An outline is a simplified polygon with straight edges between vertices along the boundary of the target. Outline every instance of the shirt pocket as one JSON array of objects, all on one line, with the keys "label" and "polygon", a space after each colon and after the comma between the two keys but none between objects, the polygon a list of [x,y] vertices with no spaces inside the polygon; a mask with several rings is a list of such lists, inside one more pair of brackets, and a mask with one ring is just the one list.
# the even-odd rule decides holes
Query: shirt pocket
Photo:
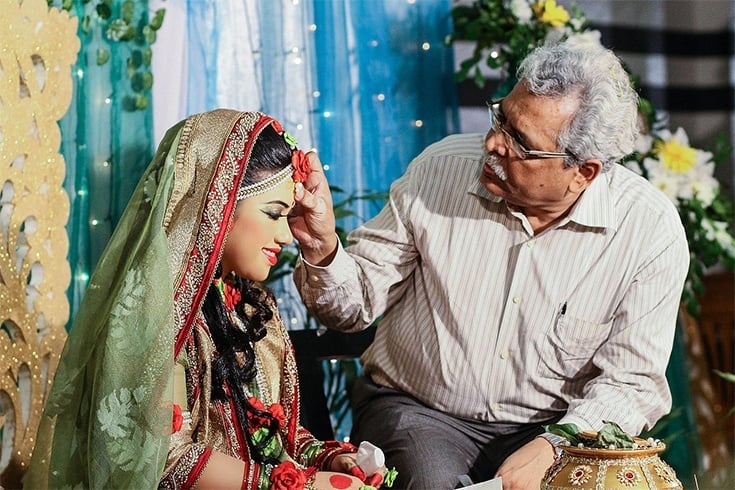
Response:
[{"label": "shirt pocket", "polygon": [[594,370],[592,363],[592,357],[609,336],[613,322],[599,323],[563,315],[559,315],[558,319],[545,337],[539,340],[538,351],[539,356],[538,375],[547,378],[565,380],[571,380]]}]

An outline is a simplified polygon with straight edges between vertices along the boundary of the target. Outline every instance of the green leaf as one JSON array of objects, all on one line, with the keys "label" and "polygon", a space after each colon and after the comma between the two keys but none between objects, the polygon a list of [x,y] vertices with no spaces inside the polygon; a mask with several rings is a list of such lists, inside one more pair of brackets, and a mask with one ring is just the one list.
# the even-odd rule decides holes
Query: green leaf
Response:
[{"label": "green leaf", "polygon": [[90,30],[90,24],[91,20],[89,15],[85,15],[82,20],[82,24],[81,28],[83,33],[88,34]]},{"label": "green leaf", "polygon": [[143,57],[142,61],[143,65],[147,67],[151,65],[152,55],[152,49],[149,47],[145,47],[142,51]]},{"label": "green leaf", "polygon": [[480,69],[479,68],[475,68],[473,79],[474,82],[478,87],[483,88],[485,85],[485,78]]},{"label": "green leaf", "polygon": [[619,425],[613,422],[606,421],[598,433],[597,440],[599,447],[607,448],[611,447],[616,448],[629,448],[633,447],[634,441],[632,437],[624,431],[622,429]]},{"label": "green leaf", "polygon": [[110,53],[109,50],[102,48],[98,48],[96,52],[96,64],[99,66],[104,65],[108,61],[110,57]]},{"label": "green leaf", "polygon": [[157,38],[157,36],[156,31],[149,26],[144,26],[143,29],[143,36],[145,40],[149,45],[154,44]]},{"label": "green leaf", "polygon": [[545,431],[563,437],[573,445],[576,445],[579,438],[579,433],[580,431],[577,425],[573,423],[568,423],[564,424],[551,424],[543,427]]},{"label": "green leaf", "polygon": [[125,21],[129,23],[132,21],[135,9],[135,5],[133,1],[127,0],[123,2],[121,9],[121,18]]},{"label": "green leaf", "polygon": [[384,477],[384,485],[389,488],[392,487],[398,474],[398,471],[394,468],[396,467],[393,467],[387,471]]},{"label": "green leaf", "polygon": [[134,68],[140,67],[143,63],[143,53],[138,49],[134,49],[128,59],[128,66],[132,66]]},{"label": "green leaf", "polygon": [[149,106],[150,100],[148,96],[143,94],[136,94],[135,97],[135,108],[139,110],[143,110],[147,108]]},{"label": "green leaf", "polygon": [[143,87],[142,74],[140,73],[135,73],[131,79],[131,87],[135,92],[139,92],[143,91]]},{"label": "green leaf", "polygon": [[156,31],[161,28],[165,15],[165,9],[158,9],[155,13],[153,19],[151,19],[149,24],[152,29]]},{"label": "green leaf", "polygon": [[726,372],[724,372],[714,369],[713,371],[719,376],[728,381],[731,382],[735,383],[735,374]]},{"label": "green leaf", "polygon": [[99,17],[106,20],[110,18],[112,13],[110,6],[105,3],[99,3],[96,7],[96,11]]},{"label": "green leaf", "polygon": [[153,81],[153,75],[151,71],[146,71],[142,73],[142,78],[143,88],[146,90],[150,90],[152,89]]}]

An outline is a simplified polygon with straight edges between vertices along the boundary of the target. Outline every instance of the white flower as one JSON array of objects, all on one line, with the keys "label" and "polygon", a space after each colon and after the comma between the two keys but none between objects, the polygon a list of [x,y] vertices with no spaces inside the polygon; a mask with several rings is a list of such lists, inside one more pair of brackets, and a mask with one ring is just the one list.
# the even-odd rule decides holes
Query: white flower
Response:
[{"label": "white flower", "polygon": [[661,171],[662,168],[656,159],[645,158],[644,165],[647,169],[649,178],[648,179],[651,183],[653,185],[664,193],[673,203],[678,205],[678,198],[680,194],[680,183],[677,177],[669,172]]},{"label": "white flower", "polygon": [[710,241],[716,241],[726,252],[730,257],[735,257],[735,238],[729,234],[727,227],[727,223],[722,221],[712,221],[706,218],[701,223],[702,227],[705,232],[705,238]]},{"label": "white flower", "polygon": [[596,30],[589,30],[581,33],[573,33],[569,34],[567,42],[572,44],[581,45],[592,45],[601,46],[601,35],[600,31]]},{"label": "white flower", "polygon": [[[583,26],[586,21],[587,20],[583,17],[572,17],[570,20],[572,27],[575,31],[580,31]],[[589,31],[592,32],[597,32],[599,36],[599,31],[594,30],[596,31]],[[599,37],[598,38],[599,41]]]},{"label": "white flower", "polygon": [[527,0],[510,0],[510,9],[512,13],[518,20],[520,24],[527,24],[531,19],[533,15],[531,8]]},{"label": "white flower", "polygon": [[545,38],[545,43],[549,44],[553,44],[561,41],[562,39],[572,37],[573,33],[572,29],[566,26],[558,27],[552,27],[548,31]]},{"label": "white flower", "polygon": [[719,183],[715,178],[710,175],[703,175],[691,181],[690,186],[694,195],[700,200],[705,207],[710,206],[715,198],[716,193],[719,188]]},{"label": "white flower", "polygon": [[665,129],[657,133],[655,141],[652,148],[645,150],[650,144],[646,135],[639,135],[636,144],[636,150],[645,155],[650,155],[643,160],[643,165],[650,181],[659,188],[676,203],[677,199],[690,200],[696,197],[707,207],[711,204],[719,188],[719,182],[713,177],[714,167],[712,153],[690,147],[686,133],[681,127],[674,134]]},{"label": "white flower", "polygon": [[634,150],[641,155],[647,154],[651,149],[653,142],[653,136],[639,132],[636,137],[634,145]]}]

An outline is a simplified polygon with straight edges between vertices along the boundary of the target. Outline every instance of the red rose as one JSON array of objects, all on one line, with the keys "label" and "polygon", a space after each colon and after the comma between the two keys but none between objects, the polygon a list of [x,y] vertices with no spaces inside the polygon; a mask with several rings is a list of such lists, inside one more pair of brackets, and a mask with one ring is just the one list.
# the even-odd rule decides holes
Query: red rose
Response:
[{"label": "red rose", "polygon": [[173,411],[172,430],[172,434],[178,432],[182,428],[183,422],[183,417],[181,407],[177,404],[173,404]]},{"label": "red rose", "polygon": [[250,397],[249,396],[248,401],[252,407],[256,409],[256,410],[263,411],[265,410],[265,406],[263,404],[261,400],[256,397]]},{"label": "red rose", "polygon": [[[252,433],[256,432],[259,428],[267,426],[269,420],[252,412],[248,412],[248,419],[250,432]],[[262,412],[267,410],[261,400],[255,397],[251,397],[247,400],[253,408]]]},{"label": "red rose", "polygon": [[291,162],[294,169],[293,176],[293,180],[296,182],[304,182],[311,171],[311,166],[308,157],[300,150],[294,150],[291,157]]},{"label": "red rose", "polygon": [[271,414],[278,422],[280,428],[285,427],[286,423],[286,418],[284,409],[282,405],[278,404],[272,404],[268,409]]},{"label": "red rose", "polygon": [[230,285],[225,282],[224,287],[224,299],[225,305],[228,310],[234,310],[236,305],[240,302],[241,298],[241,294],[238,289]]},{"label": "red rose", "polygon": [[299,490],[303,489],[306,483],[307,479],[305,472],[297,467],[292,461],[284,461],[272,470],[270,477],[272,483],[271,490]]}]

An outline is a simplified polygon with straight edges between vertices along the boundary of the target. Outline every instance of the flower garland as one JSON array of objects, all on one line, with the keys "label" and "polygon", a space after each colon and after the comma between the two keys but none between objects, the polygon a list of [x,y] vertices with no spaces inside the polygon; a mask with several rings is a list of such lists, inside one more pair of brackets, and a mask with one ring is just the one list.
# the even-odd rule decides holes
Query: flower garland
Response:
[{"label": "flower garland", "polygon": [[[735,239],[733,235],[733,204],[721,191],[720,185],[714,176],[716,166],[727,159],[732,149],[726,143],[722,135],[711,152],[692,147],[683,128],[679,128],[673,133],[668,128],[664,118],[647,99],[640,98],[639,111],[647,127],[639,136],[634,153],[623,159],[622,164],[641,175],[666,194],[676,206],[686,231],[691,258],[689,271],[682,295],[682,302],[690,314],[698,317],[700,310],[698,297],[705,293],[702,278],[708,268],[718,264],[735,271]],[[446,41],[468,40],[476,42],[472,57],[461,62],[456,78],[459,82],[471,77],[479,87],[484,86],[485,80],[479,66],[484,61],[491,68],[501,69],[506,77],[493,97],[505,96],[517,82],[514,75],[520,63],[531,50],[547,42],[573,37],[579,42],[600,43],[600,32],[589,29],[583,13],[574,2],[568,10],[555,0],[475,0],[472,4],[455,7],[452,11],[455,31]]]}]

